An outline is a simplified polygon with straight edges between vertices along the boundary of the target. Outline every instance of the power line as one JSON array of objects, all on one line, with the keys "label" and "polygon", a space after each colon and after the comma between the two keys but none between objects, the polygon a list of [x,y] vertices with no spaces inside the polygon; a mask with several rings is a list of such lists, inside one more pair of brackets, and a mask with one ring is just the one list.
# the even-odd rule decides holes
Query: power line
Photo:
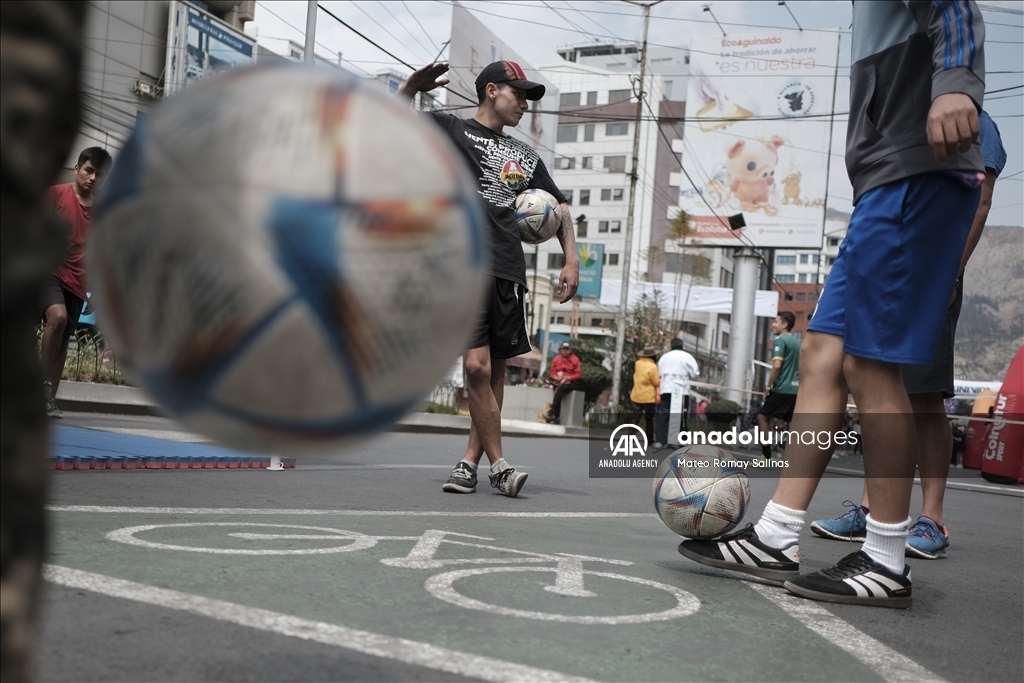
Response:
[{"label": "power line", "polygon": [[406,48],[412,53],[412,50],[400,39],[392,33],[371,15],[362,7],[362,3],[358,2],[349,2],[354,6],[372,21],[376,25],[399,44]]},{"label": "power line", "polygon": [[[329,16],[372,45],[405,66],[415,71],[415,67],[395,55],[353,27],[322,5],[317,6]],[[446,90],[469,102],[474,106],[478,106],[478,102],[457,91],[446,86],[441,86]]]},{"label": "power line", "polygon": [[433,53],[433,49],[425,46],[419,40],[405,25],[398,17],[393,14],[385,3],[380,0],[376,1],[406,32],[419,46],[425,50],[428,56]]},{"label": "power line", "polygon": [[404,0],[401,1],[403,5],[407,11],[417,24],[433,47],[435,42],[432,36],[428,33],[419,20],[417,16],[413,13],[411,9]]}]

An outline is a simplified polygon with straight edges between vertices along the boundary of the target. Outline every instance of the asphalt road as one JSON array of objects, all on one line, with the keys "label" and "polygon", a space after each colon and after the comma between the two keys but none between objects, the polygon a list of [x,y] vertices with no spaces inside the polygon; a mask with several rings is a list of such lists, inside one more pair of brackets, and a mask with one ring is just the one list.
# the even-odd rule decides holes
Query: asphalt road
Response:
[{"label": "asphalt road", "polygon": [[[335,455],[301,458],[295,470],[176,470],[55,472],[51,480],[51,565],[63,569],[45,589],[36,670],[38,680],[262,681],[408,680],[586,678],[600,680],[900,680],[1002,681],[1024,679],[1023,498],[949,489],[945,509],[953,543],[944,561],[910,560],[916,599],[911,611],[820,604],[789,598],[775,586],[693,564],[676,553],[677,538],[652,515],[649,480],[588,478],[586,442],[572,439],[504,438],[507,459],[531,475],[517,500],[495,494],[484,477],[475,495],[447,495],[439,488],[464,451],[465,435],[390,433]],[[61,426],[115,431],[128,443],[145,435],[173,441],[190,439],[165,419],[70,414]],[[838,514],[843,499],[857,499],[862,481],[854,476],[823,479],[807,520]],[[858,547],[805,534],[801,542],[804,572],[827,566]],[[751,478],[752,505],[745,521],[754,521],[774,488],[772,479]],[[581,581],[593,596],[570,595],[553,583]],[[587,556],[576,575],[556,561],[566,555]],[[912,515],[920,504],[920,488],[915,488]],[[616,622],[623,615],[638,615],[633,623]]]}]

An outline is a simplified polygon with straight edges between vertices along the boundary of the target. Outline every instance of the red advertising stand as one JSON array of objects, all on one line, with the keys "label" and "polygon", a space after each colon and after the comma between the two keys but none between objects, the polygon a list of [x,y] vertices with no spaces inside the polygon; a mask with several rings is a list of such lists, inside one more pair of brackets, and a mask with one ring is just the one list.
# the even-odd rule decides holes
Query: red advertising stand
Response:
[{"label": "red advertising stand", "polygon": [[1014,357],[995,402],[993,420],[985,438],[982,456],[982,475],[987,479],[1003,482],[1024,482],[1024,409],[1024,346],[1022,346]]},{"label": "red advertising stand", "polygon": [[[979,420],[970,420],[967,429],[965,451],[963,455],[963,468],[981,470],[983,461],[982,454],[985,449],[986,439],[991,422]],[[972,418],[990,418],[989,408],[994,406],[996,392],[984,390],[977,397],[974,402],[971,415]]]}]

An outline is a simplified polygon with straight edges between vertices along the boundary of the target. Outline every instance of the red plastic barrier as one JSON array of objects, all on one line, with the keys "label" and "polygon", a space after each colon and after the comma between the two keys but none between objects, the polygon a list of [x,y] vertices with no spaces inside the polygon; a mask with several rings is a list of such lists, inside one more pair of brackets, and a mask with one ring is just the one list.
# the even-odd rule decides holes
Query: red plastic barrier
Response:
[{"label": "red plastic barrier", "polygon": [[1024,482],[1023,470],[1024,466],[1024,425],[1010,422],[1020,422],[1024,417],[1024,346],[1022,346],[1014,357],[995,402],[994,411],[994,420],[988,432],[982,457],[982,473],[984,477],[1005,481]]}]

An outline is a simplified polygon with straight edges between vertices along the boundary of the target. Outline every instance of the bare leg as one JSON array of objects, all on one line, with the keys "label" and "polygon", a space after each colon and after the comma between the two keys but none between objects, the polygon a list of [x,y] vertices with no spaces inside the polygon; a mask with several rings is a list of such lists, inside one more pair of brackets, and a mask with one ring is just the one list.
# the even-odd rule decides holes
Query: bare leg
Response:
[{"label": "bare leg", "polygon": [[63,369],[63,362],[66,358],[67,344],[64,340],[64,334],[67,324],[67,314],[66,307],[62,304],[55,304],[48,307],[45,312],[45,323],[42,336],[40,357],[44,380],[51,382],[54,397]]},{"label": "bare leg", "polygon": [[952,435],[946,415],[941,392],[929,394],[916,394],[909,397],[913,408],[918,444],[917,459],[922,484],[923,502],[921,515],[932,520],[939,526],[943,526],[943,508],[944,496],[950,464],[949,454],[952,449]]},{"label": "bare leg", "polygon": [[[843,373],[843,338],[832,335],[808,331],[801,346],[800,367],[800,384],[793,419],[789,426],[790,431],[834,431],[841,427],[848,393]],[[792,443],[787,446],[786,455],[790,465],[780,476],[772,501],[777,504],[795,510],[806,510],[832,454],[834,446],[824,450],[815,445]]]},{"label": "bare leg", "polygon": [[501,407],[503,398],[505,359],[491,359],[489,347],[479,347],[466,352],[465,361],[471,420],[471,427],[467,449],[464,459],[475,464],[479,462],[483,453],[487,454],[489,462],[493,464],[503,457],[501,446]]},{"label": "bare leg", "polygon": [[904,522],[908,516],[917,449],[917,441],[911,405],[903,384],[899,365],[847,355],[844,364],[844,374],[860,411],[864,446],[865,475],[869,498],[873,503],[871,510],[872,518],[881,523],[892,524]]},{"label": "bare leg", "polygon": [[[922,482],[923,502],[921,515],[933,520],[938,526],[943,526],[943,503],[950,462],[949,458],[939,455],[952,451],[952,436],[947,420],[942,394],[937,392],[929,394],[909,394],[910,403],[913,409],[918,445],[917,460]],[[865,483],[861,505],[870,508],[867,485]]]}]

